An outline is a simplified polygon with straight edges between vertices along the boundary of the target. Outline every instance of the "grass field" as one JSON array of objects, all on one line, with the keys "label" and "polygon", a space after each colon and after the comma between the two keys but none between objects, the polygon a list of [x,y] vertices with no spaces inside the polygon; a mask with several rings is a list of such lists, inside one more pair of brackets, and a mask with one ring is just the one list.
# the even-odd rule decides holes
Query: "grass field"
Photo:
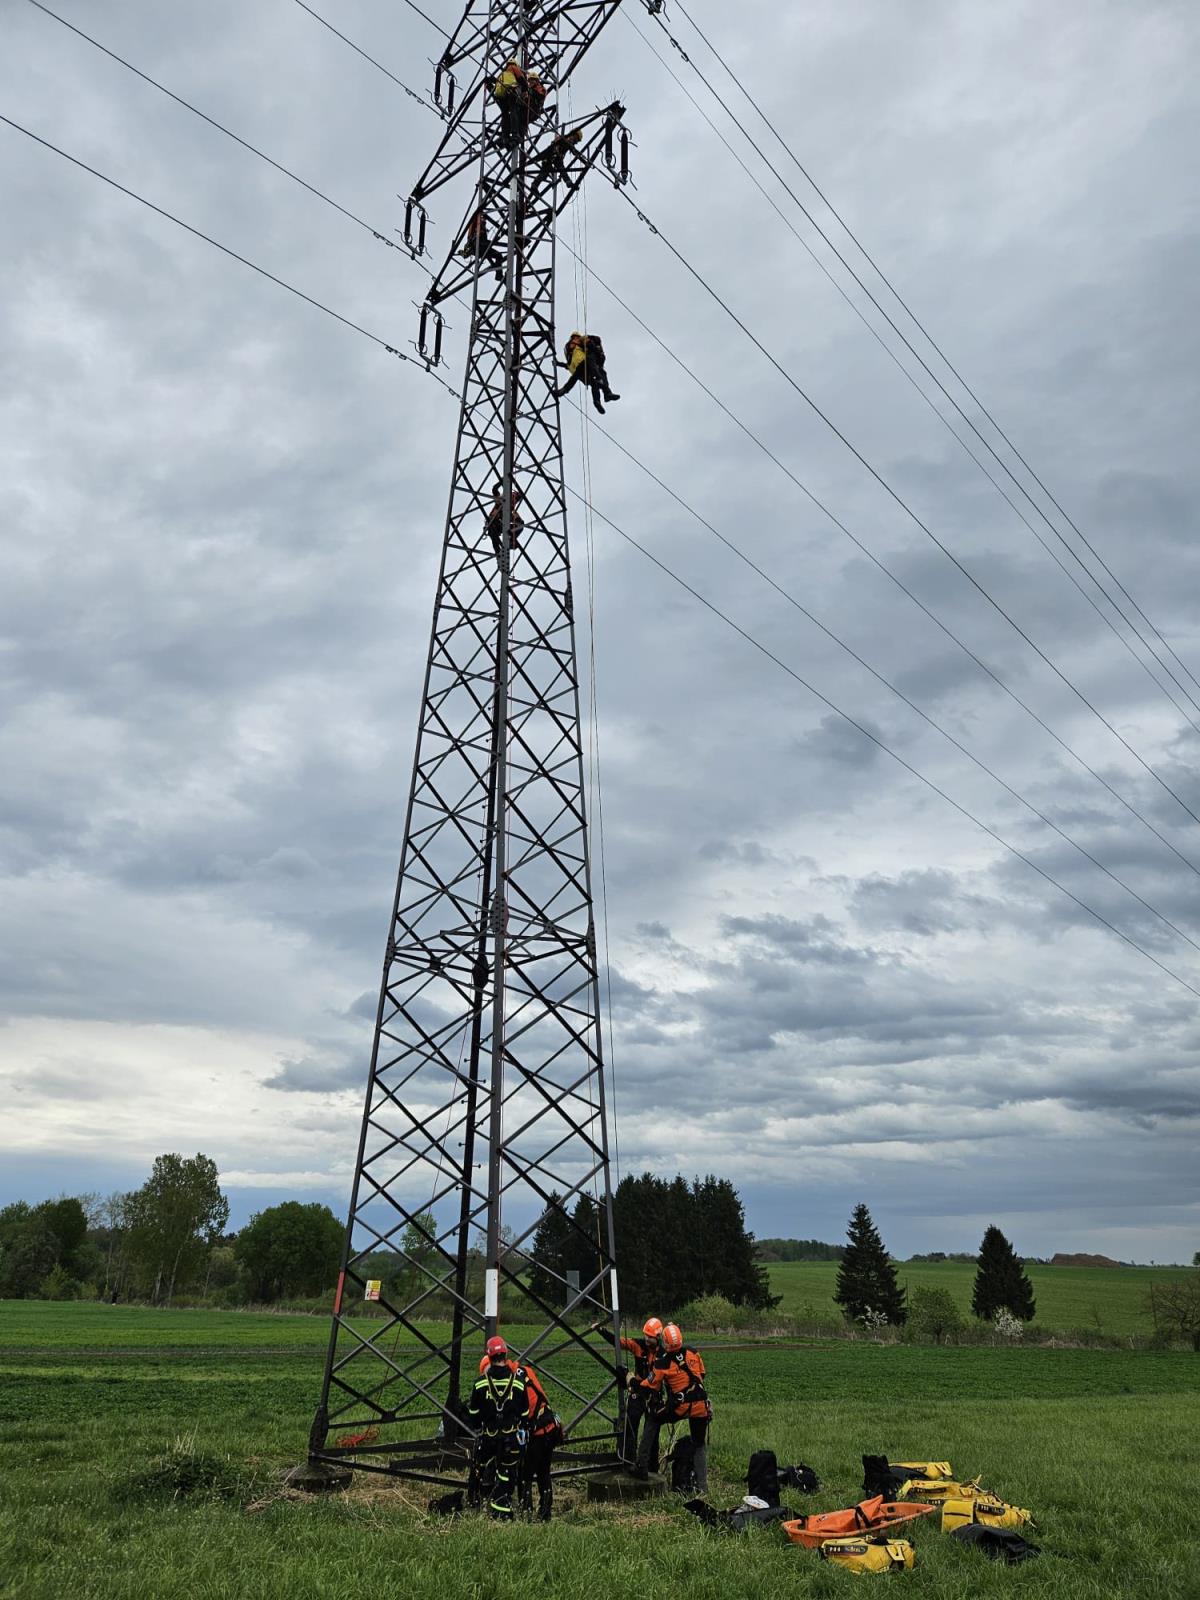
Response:
[{"label": "grass field", "polygon": [[[1031,1265],[1027,1269],[1036,1297],[1036,1321],[1039,1326],[1059,1330],[1085,1329],[1110,1335],[1151,1332],[1152,1323],[1148,1300],[1151,1283],[1184,1277],[1187,1268],[1095,1267],[1054,1267]],[[832,1298],[837,1272],[837,1262],[792,1262],[772,1264],[769,1269],[772,1292],[783,1297],[781,1310],[798,1314],[808,1305],[823,1315],[835,1310]],[[975,1269],[974,1264],[946,1262],[942,1263],[898,1263],[899,1281],[910,1288],[939,1287],[949,1291],[965,1316],[969,1316]]]},{"label": "grass field", "polygon": [[[568,1492],[551,1527],[430,1520],[412,1489],[374,1483],[324,1502],[279,1497],[278,1470],[300,1458],[315,1397],[326,1324],[317,1318],[0,1301],[0,1596],[98,1600],[379,1595],[500,1600],[521,1596],[589,1600],[598,1592],[771,1600],[778,1594],[833,1596],[858,1582],[764,1529],[740,1537],[709,1535],[672,1500],[640,1512],[589,1506]],[[1044,1557],[1021,1568],[998,1568],[941,1536],[934,1522],[917,1530],[918,1568],[904,1580],[937,1600],[964,1600],[1010,1593],[1088,1600],[1114,1596],[1193,1600],[1199,1592],[1192,1468],[1200,1429],[1200,1361],[1189,1354],[1119,1350],[890,1347],[844,1342],[803,1348],[773,1345],[708,1352],[715,1408],[711,1455],[713,1503],[734,1504],[750,1450],[763,1445],[816,1466],[827,1488],[804,1509],[830,1509],[858,1499],[863,1451],[945,1458],[1036,1513]],[[131,1490],[128,1482],[180,1435],[222,1462],[217,1489],[174,1501]]]}]

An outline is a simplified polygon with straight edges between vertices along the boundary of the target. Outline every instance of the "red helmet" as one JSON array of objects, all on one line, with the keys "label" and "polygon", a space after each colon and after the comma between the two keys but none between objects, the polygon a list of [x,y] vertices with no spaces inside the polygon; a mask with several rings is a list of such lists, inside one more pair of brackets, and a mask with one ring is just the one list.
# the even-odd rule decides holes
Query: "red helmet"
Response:
[{"label": "red helmet", "polygon": [[498,1336],[493,1336],[486,1341],[486,1356],[492,1361],[499,1361],[508,1357],[508,1347],[505,1340]]},{"label": "red helmet", "polygon": [[673,1323],[668,1323],[663,1329],[662,1338],[665,1349],[671,1352],[678,1352],[683,1346],[683,1336],[679,1327]]},{"label": "red helmet", "polygon": [[646,1337],[656,1339],[662,1334],[664,1326],[660,1318],[654,1317],[650,1317],[645,1323],[643,1327],[643,1332]]}]

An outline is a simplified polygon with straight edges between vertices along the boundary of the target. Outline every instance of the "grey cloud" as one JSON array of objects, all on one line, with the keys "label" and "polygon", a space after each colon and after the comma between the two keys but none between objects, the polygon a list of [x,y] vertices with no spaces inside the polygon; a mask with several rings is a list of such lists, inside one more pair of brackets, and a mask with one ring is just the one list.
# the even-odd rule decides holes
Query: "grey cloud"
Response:
[{"label": "grey cloud", "polygon": [[[302,1171],[327,1148],[301,1117],[320,1092],[361,1084],[397,863],[455,408],[419,374],[4,129],[5,294],[0,298],[4,472],[0,477],[0,939],[0,989],[7,1014],[232,1030],[257,1041],[281,1111],[280,1166]],[[964,1189],[999,1212],[1018,1172],[1023,1206],[1116,1231],[1131,1211],[1172,1239],[1184,1229],[1170,1193],[1192,1193],[1183,1138],[1195,1005],[703,610],[597,520],[594,551],[596,650],[622,1147],[666,1165],[704,1160],[743,1182],[763,1231],[836,1232],[859,1192],[878,1194],[915,1247],[958,1222]],[[1179,203],[1196,143],[1193,12],[1165,2],[1103,14],[1077,0],[1040,17],[1036,51],[1020,9],[987,20],[940,3],[914,15],[872,0],[852,27],[830,6],[801,14],[756,1],[701,19],[1012,437],[1185,660],[1197,665],[1196,236]],[[1199,744],[867,334],[619,17],[584,67],[580,103],[621,90],[637,137],[638,202],[770,344],[777,358],[1124,734],[1200,810]],[[795,596],[1192,936],[1200,938],[1194,880],[879,572],[593,282],[587,303],[624,397],[605,424]],[[406,350],[422,279],[400,253],[382,247],[28,8],[10,8],[1,76],[8,111]],[[589,260],[855,534],[1185,852],[1193,825],[917,530],[625,207],[598,185],[588,199]],[[438,124],[295,7],[275,15],[220,0],[201,14],[133,0],[88,11],[94,32],[388,232],[399,220],[395,194],[422,165]],[[596,434],[589,457],[596,504],[913,764],[1199,986],[1197,957],[962,759]],[[344,29],[423,83],[432,37],[416,16],[347,0]],[[779,1154],[770,1132],[779,1106],[804,1108],[815,1125]],[[894,1129],[855,1135],[854,1108],[900,1104]],[[691,1148],[675,1149],[666,1116],[688,1084]],[[912,1166],[940,1106],[943,1169]],[[432,218],[439,247],[457,219],[449,193]],[[577,598],[586,585],[582,518],[573,521]],[[454,313],[448,376],[456,382],[465,326]],[[576,317],[573,278],[562,274],[558,320]],[[574,416],[567,414],[568,477],[580,478]]]}]

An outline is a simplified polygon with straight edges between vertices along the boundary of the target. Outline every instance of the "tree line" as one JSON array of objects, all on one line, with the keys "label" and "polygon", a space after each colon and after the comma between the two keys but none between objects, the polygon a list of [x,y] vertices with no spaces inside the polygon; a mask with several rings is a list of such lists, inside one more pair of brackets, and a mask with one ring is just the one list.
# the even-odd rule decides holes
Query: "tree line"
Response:
[{"label": "tree line", "polygon": [[787,1262],[839,1261],[845,1252],[845,1246],[812,1239],[767,1238],[757,1241],[758,1258],[765,1263]]},{"label": "tree line", "polygon": [[[623,1177],[613,1194],[614,1231],[617,1240],[621,1305],[631,1313],[663,1313],[706,1295],[721,1295],[735,1305],[766,1308],[779,1304],[771,1294],[768,1273],[757,1253],[754,1234],[747,1230],[741,1199],[730,1181],[711,1175],[690,1180],[678,1174],[670,1180],[648,1173]],[[584,1193],[568,1208],[559,1195],[551,1195],[530,1245],[530,1288],[547,1302],[562,1304],[562,1279],[575,1272],[584,1286],[599,1273],[604,1223],[595,1198]]]},{"label": "tree line", "polygon": [[[0,1298],[131,1299],[167,1306],[182,1297],[222,1306],[294,1303],[327,1304],[340,1266],[345,1224],[326,1205],[288,1200],[255,1214],[238,1234],[228,1233],[229,1205],[209,1156],[160,1155],[140,1188],[107,1196],[63,1196],[34,1205],[19,1201],[0,1210]],[[905,1325],[919,1338],[952,1339],[964,1323],[954,1299],[944,1288],[918,1286],[908,1293],[865,1204],[855,1206],[842,1247],[805,1239],[757,1241],[746,1225],[742,1201],[729,1179],[666,1177],[645,1173],[623,1179],[613,1195],[622,1307],[627,1317],[673,1313],[698,1300],[721,1299],[755,1311],[775,1308],[764,1254],[788,1247],[777,1259],[838,1259],[835,1299],[847,1321],[872,1329]],[[605,1222],[596,1198],[583,1194],[570,1205],[552,1195],[520,1256],[529,1288],[548,1304],[562,1305],[571,1273],[584,1286],[598,1275]],[[431,1240],[439,1230],[431,1214],[414,1217],[394,1249],[376,1251],[359,1266],[363,1278],[379,1278],[392,1304],[424,1295],[423,1311],[430,1319],[446,1315],[451,1300],[437,1282],[447,1274],[445,1260]],[[971,1308],[976,1317],[1014,1333],[1035,1316],[1036,1302],[1024,1263],[998,1226],[986,1229],[977,1256]],[[1157,1334],[1200,1345],[1200,1271],[1154,1287],[1151,1306]],[[467,1254],[467,1293],[480,1298],[485,1264],[480,1250]]]},{"label": "tree line", "polygon": [[168,1307],[178,1295],[200,1295],[222,1305],[325,1293],[336,1277],[344,1227],[326,1206],[286,1202],[259,1214],[237,1235],[226,1233],[230,1206],[220,1187],[216,1163],[202,1153],[189,1158],[173,1153],[158,1156],[145,1183],[134,1191],[63,1197],[32,1206],[21,1200],[0,1210],[0,1298],[138,1300]]}]

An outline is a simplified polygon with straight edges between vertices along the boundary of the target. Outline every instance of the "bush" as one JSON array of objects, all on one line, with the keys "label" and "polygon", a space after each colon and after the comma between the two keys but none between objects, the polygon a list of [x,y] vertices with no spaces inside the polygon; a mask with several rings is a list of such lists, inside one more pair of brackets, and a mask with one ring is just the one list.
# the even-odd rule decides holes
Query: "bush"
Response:
[{"label": "bush", "polygon": [[80,1285],[67,1271],[62,1265],[58,1263],[42,1281],[39,1288],[39,1297],[45,1300],[58,1301],[68,1301],[76,1299],[79,1295]]},{"label": "bush", "polygon": [[197,1450],[194,1435],[178,1436],[169,1447],[147,1467],[130,1473],[118,1481],[115,1487],[116,1498],[125,1502],[142,1500],[161,1501],[189,1499],[217,1500],[244,1497],[255,1487],[254,1476],[246,1466],[229,1456]]},{"label": "bush", "polygon": [[734,1329],[739,1326],[739,1308],[721,1294],[709,1294],[691,1302],[679,1312],[682,1326],[714,1331]]},{"label": "bush", "polygon": [[956,1337],[963,1329],[963,1319],[949,1291],[939,1288],[919,1287],[910,1292],[908,1329],[914,1339],[931,1341],[940,1345],[943,1340]]}]

